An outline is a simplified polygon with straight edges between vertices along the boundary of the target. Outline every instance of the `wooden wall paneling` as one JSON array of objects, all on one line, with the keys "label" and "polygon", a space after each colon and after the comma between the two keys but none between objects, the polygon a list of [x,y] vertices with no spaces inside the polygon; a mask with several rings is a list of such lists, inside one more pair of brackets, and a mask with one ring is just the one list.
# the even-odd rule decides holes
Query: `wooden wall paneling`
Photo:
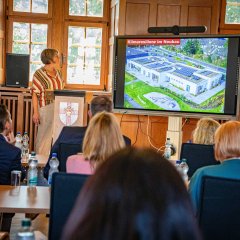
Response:
[{"label": "wooden wall paneling", "polygon": [[188,5],[188,26],[204,25],[208,28],[206,32],[208,34],[216,34],[218,33],[220,18],[220,10],[221,0],[189,0]]},{"label": "wooden wall paneling", "polygon": [[0,1],[0,85],[3,85],[5,82],[5,0],[1,0],[3,1]]},{"label": "wooden wall paneling", "polygon": [[36,132],[37,128],[34,124],[32,120],[33,111],[31,95],[28,90],[24,89],[21,89],[13,90],[17,88],[1,88],[0,93],[0,103],[6,105],[11,115],[12,121],[13,131],[15,135],[18,131],[22,133],[22,134],[26,131],[28,132],[29,136],[29,146],[30,150],[34,150],[34,140],[36,136]]},{"label": "wooden wall paneling", "polygon": [[211,7],[195,6],[191,6],[189,7],[188,22],[188,26],[196,26],[203,25],[207,27],[207,31],[204,33],[209,34],[211,33],[211,19],[212,11]]},{"label": "wooden wall paneling", "polygon": [[161,148],[165,145],[166,139],[166,134],[168,126],[168,118],[166,117],[150,117],[151,129],[151,130],[149,133],[150,137],[151,135],[152,143],[153,143],[155,147],[160,148],[161,151],[163,149]]},{"label": "wooden wall paneling", "polygon": [[107,89],[111,91],[112,89],[113,68],[113,56],[114,40],[114,36],[117,35],[118,27],[119,6],[119,2],[115,0],[113,0],[111,1],[110,10],[111,15],[110,20],[110,26],[108,50],[109,61],[108,74],[108,84]]},{"label": "wooden wall paneling", "polygon": [[[144,146],[144,139],[140,131],[140,121],[139,116],[133,116],[132,115],[133,119],[129,121],[122,121],[121,125],[121,129],[124,135],[129,136],[130,139],[133,146]],[[136,120],[133,120],[134,119]]]},{"label": "wooden wall paneling", "polygon": [[10,93],[6,94],[5,93],[1,93],[0,98],[0,103],[6,105],[11,115],[12,121],[13,130],[15,133],[17,125],[16,122],[17,104],[18,102],[18,95]]},{"label": "wooden wall paneling", "polygon": [[116,25],[117,20],[116,13],[117,12],[116,7],[118,4],[117,5],[115,1],[111,1],[110,10],[110,17],[111,15],[110,20],[110,38],[114,36],[115,32],[115,30],[117,23]]},{"label": "wooden wall paneling", "polygon": [[119,3],[118,9],[119,15],[118,28],[117,35],[123,35],[125,34],[126,18],[126,0],[118,0],[118,5]]},{"label": "wooden wall paneling", "polygon": [[182,122],[183,126],[182,128],[183,134],[182,142],[184,143],[190,141],[188,140],[192,140],[192,135],[193,131],[196,127],[197,121],[200,119],[187,118],[189,119],[183,118]]},{"label": "wooden wall paneling", "polygon": [[[146,34],[148,33],[147,30],[150,25],[150,3],[127,3],[126,6],[125,33],[127,35],[137,35]],[[142,20],[145,19],[145,21]]]},{"label": "wooden wall paneling", "polygon": [[141,147],[151,147],[151,144],[149,143],[148,134],[151,142],[156,148],[159,148],[165,144],[166,137],[166,133],[168,121],[167,117],[162,117],[150,116],[149,119],[149,123],[148,120],[148,116],[136,115],[129,115],[115,114],[119,120],[122,132],[122,133],[130,138],[132,143],[134,146]]},{"label": "wooden wall paneling", "polygon": [[220,29],[220,32],[218,33],[223,34],[240,34],[240,29]]},{"label": "wooden wall paneling", "polygon": [[29,125],[30,121],[32,121],[32,115],[30,115],[31,111],[30,110],[31,104],[30,106],[31,100],[32,99],[26,99],[24,102],[24,111],[25,119],[24,128],[24,132],[28,132],[29,134],[30,123]]},{"label": "wooden wall paneling", "polygon": [[32,119],[33,111],[31,95],[29,94],[24,94],[23,111],[24,115],[23,128],[23,132],[21,133],[28,132],[29,140],[29,148],[30,150],[34,150],[34,140],[36,136],[35,131],[36,127],[33,122]]},{"label": "wooden wall paneling", "polygon": [[213,0],[212,10],[211,23],[211,33],[213,34],[217,34],[219,33],[220,23],[221,7],[221,0]]},{"label": "wooden wall paneling", "polygon": [[13,129],[15,133],[16,127],[16,118],[17,104],[17,100],[16,96],[13,100],[12,107],[11,116],[12,120],[12,124],[14,127],[14,129]]},{"label": "wooden wall paneling", "polygon": [[58,49],[60,52],[63,48],[64,24],[64,3],[67,1],[63,0],[59,0],[57,1],[53,1],[53,12],[52,23],[54,27],[52,30],[52,33],[49,35],[52,35],[52,40],[51,45],[52,47]]},{"label": "wooden wall paneling", "polygon": [[23,131],[23,127],[24,117],[25,117],[23,113],[24,103],[24,98],[23,94],[18,94],[18,101],[17,116],[16,115],[17,119],[17,122],[16,131],[18,131],[22,133]]},{"label": "wooden wall paneling", "polygon": [[112,89],[113,73],[113,51],[114,45],[113,41],[114,43],[114,39],[113,37],[109,39],[109,65],[108,80],[108,84],[107,88],[110,92]]},{"label": "wooden wall paneling", "polygon": [[175,5],[177,6],[171,5],[164,5],[158,4],[157,9],[157,26],[167,26],[180,25],[181,7],[180,5]]}]

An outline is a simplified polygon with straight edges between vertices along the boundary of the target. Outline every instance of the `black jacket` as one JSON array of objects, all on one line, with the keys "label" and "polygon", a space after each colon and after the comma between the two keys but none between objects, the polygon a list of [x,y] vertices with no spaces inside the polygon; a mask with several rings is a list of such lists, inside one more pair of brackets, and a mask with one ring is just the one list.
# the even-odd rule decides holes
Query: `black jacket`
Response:
[{"label": "black jacket", "polygon": [[14,170],[18,170],[22,171],[22,178],[24,177],[23,174],[23,170],[21,164],[21,150],[13,145],[7,142],[3,135],[1,133],[0,136],[0,184],[3,185],[10,185],[11,181],[11,171]]}]

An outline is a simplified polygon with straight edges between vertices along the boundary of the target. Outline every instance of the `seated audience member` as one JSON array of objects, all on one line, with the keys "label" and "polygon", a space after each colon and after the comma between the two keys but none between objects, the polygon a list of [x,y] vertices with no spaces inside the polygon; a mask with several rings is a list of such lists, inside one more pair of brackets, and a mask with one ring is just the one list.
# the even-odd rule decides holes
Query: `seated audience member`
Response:
[{"label": "seated audience member", "polygon": [[[59,153],[59,148],[61,143],[78,144],[81,146],[83,142],[83,140],[87,127],[82,127],[74,126],[70,127],[68,126],[64,126],[58,138],[54,144],[51,150],[48,161],[44,169],[44,177],[48,179],[48,174],[50,166],[49,167],[49,162],[53,153]],[[112,112],[112,102],[109,98],[109,97],[102,95],[104,96],[98,96],[92,99],[91,103],[90,104],[90,109],[88,113],[89,117],[90,118],[91,118],[97,113],[105,111],[108,112]],[[126,145],[131,145],[131,141],[128,137],[124,136],[123,135]]]},{"label": "seated audience member", "polygon": [[220,125],[218,122],[210,118],[201,118],[197,123],[196,129],[194,130],[193,135],[193,143],[198,144],[203,144],[210,145],[214,144],[214,134],[217,129]]},{"label": "seated audience member", "polygon": [[240,179],[240,122],[234,121],[230,121],[221,125],[217,130],[215,134],[215,145],[214,149],[215,153],[215,158],[221,162],[222,164],[203,167],[197,170],[191,179],[189,187],[189,192],[192,198],[193,203],[195,207],[196,212],[198,212],[200,203],[200,199],[201,185],[202,177],[205,176],[222,177],[232,179]]},{"label": "seated audience member", "polygon": [[73,155],[68,158],[66,168],[67,168],[67,172],[71,173],[92,174],[97,167],[111,155],[117,151],[125,147],[125,143],[122,135],[120,127],[115,116],[112,113],[102,112],[95,115],[91,120],[87,129],[83,142],[83,154]]},{"label": "seated audience member", "polygon": [[185,240],[200,239],[199,233],[193,213],[191,202],[184,183],[172,164],[167,161],[160,155],[152,150],[144,149],[125,148],[113,155],[103,163],[87,181],[77,200],[68,220],[63,232],[62,239],[105,240],[121,239],[128,240],[158,240],[162,239],[169,240],[174,239]]},{"label": "seated audience member", "polygon": [[[14,146],[14,139],[12,131],[12,122],[10,114],[6,106],[1,104],[0,107],[0,184],[3,185],[10,185],[11,183],[11,171],[14,170],[18,170],[22,171],[22,178],[24,178],[23,170],[21,164],[21,150],[18,148]],[[0,225],[1,229],[0,230],[9,232],[10,230],[12,218],[15,215],[11,213],[4,213],[3,215],[2,224]]]}]

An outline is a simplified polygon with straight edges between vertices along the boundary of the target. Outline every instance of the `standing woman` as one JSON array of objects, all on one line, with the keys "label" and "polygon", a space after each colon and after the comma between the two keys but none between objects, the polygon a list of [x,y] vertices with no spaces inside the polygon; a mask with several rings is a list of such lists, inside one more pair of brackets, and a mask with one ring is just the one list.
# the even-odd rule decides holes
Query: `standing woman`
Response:
[{"label": "standing woman", "polygon": [[33,122],[38,125],[38,129],[35,148],[36,153],[45,155],[49,155],[51,145],[54,108],[53,100],[47,98],[46,90],[50,90],[51,91],[63,89],[64,85],[60,72],[57,68],[59,65],[59,52],[55,49],[49,49],[42,50],[41,56],[41,60],[44,66],[39,69],[34,73],[33,78],[32,91],[33,113]]}]

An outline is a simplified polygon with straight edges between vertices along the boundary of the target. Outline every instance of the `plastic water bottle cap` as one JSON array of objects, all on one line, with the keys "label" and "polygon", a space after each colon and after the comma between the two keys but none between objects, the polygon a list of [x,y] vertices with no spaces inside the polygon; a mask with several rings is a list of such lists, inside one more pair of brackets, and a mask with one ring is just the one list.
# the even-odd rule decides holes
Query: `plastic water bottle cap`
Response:
[{"label": "plastic water bottle cap", "polygon": [[36,152],[32,151],[31,154],[31,156],[36,156]]},{"label": "plastic water bottle cap", "polygon": [[21,134],[21,132],[17,132],[17,134]]},{"label": "plastic water bottle cap", "polygon": [[28,218],[24,218],[26,219],[23,219],[21,223],[22,227],[30,227],[31,225],[31,220]]},{"label": "plastic water bottle cap", "polygon": [[57,157],[57,153],[52,153],[52,157]]},{"label": "plastic water bottle cap", "polygon": [[176,164],[180,164],[181,162],[181,160],[177,160],[176,163]]},{"label": "plastic water bottle cap", "polygon": [[24,132],[24,134],[28,134],[28,132]]}]

